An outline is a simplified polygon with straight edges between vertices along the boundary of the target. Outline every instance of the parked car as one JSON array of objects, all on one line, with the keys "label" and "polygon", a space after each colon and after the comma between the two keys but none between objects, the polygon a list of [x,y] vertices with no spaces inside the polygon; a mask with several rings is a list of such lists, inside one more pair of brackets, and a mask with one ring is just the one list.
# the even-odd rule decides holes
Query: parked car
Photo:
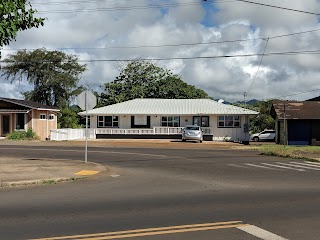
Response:
[{"label": "parked car", "polygon": [[256,141],[254,142],[265,141],[275,141],[275,130],[265,130],[259,133],[253,134],[250,136],[251,140]]},{"label": "parked car", "polygon": [[186,125],[182,130],[182,141],[185,142],[187,140],[195,140],[200,142],[201,144],[203,140],[203,132],[201,128],[199,126],[195,125]]}]

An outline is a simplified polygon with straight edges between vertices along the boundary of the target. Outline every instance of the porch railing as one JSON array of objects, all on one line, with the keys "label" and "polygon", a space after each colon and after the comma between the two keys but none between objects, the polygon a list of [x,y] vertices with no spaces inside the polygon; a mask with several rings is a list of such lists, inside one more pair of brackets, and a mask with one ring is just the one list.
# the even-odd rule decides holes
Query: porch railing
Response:
[{"label": "porch railing", "polygon": [[[88,129],[89,134],[88,139],[95,139],[97,134],[104,134],[117,135],[121,134],[126,135],[169,135],[180,134],[183,127],[156,127],[149,129],[132,129],[110,128],[104,128]],[[50,140],[59,141],[68,140],[85,139],[85,129],[57,129],[50,131]],[[204,134],[213,134],[213,128],[207,127],[202,128]]]}]

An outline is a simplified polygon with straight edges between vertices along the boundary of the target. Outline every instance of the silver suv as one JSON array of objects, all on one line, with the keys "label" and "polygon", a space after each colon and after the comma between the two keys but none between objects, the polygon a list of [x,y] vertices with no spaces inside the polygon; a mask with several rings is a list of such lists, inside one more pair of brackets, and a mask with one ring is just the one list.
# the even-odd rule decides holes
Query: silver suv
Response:
[{"label": "silver suv", "polygon": [[203,140],[203,132],[201,128],[199,126],[195,125],[186,125],[182,130],[182,141],[185,142],[187,140],[195,140],[200,142],[201,144]]}]

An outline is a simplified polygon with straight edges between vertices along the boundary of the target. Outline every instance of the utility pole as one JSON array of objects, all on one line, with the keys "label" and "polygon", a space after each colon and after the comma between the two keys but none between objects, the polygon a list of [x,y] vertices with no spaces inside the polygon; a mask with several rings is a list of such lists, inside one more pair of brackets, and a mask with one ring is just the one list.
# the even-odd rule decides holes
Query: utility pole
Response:
[{"label": "utility pole", "polygon": [[247,94],[248,93],[244,92],[244,108],[246,108],[246,98]]},{"label": "utility pole", "polygon": [[284,126],[283,133],[283,144],[285,147],[286,143],[286,105],[284,101],[283,106],[284,118],[283,116],[284,121],[283,128]]}]

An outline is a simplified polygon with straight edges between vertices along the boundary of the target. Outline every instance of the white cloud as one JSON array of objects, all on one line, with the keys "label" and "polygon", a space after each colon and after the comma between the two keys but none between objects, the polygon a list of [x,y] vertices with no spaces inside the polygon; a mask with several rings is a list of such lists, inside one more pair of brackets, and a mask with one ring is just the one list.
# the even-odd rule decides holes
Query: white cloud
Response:
[{"label": "white cloud", "polygon": [[[133,59],[141,57],[157,58],[210,56],[225,55],[262,53],[267,41],[258,38],[269,37],[307,30],[320,28],[319,18],[314,15],[300,13],[239,2],[226,2],[218,3],[211,9],[200,4],[187,4],[183,1],[138,0],[140,1],[95,1],[78,4],[65,3],[55,4],[45,1],[40,5],[33,5],[40,11],[44,11],[76,9],[97,9],[95,11],[64,13],[47,13],[40,15],[48,18],[43,27],[18,33],[17,40],[4,48],[2,52],[3,59],[10,53],[15,53],[7,49],[34,48],[44,47],[51,49],[72,48],[66,52],[79,55],[80,59],[92,60],[101,59]],[[244,92],[248,90],[251,85],[260,61],[261,56],[249,57],[158,61],[157,64],[182,76],[183,80],[204,90],[215,98],[222,98],[229,101],[242,100]],[[275,56],[265,56],[248,98],[266,99],[319,88],[320,66],[319,55],[309,55]],[[268,41],[266,52],[274,52],[318,50],[320,31],[279,38],[273,38]],[[81,84],[87,83],[96,90],[100,91],[100,86],[113,80],[119,73],[116,62],[94,62],[87,64],[89,70],[82,75]],[[304,10],[312,12],[320,8],[320,2],[316,0],[302,1],[276,0],[271,3],[280,6]],[[204,42],[227,41],[238,39],[257,39],[252,41],[234,42],[227,42],[220,44],[212,44],[154,48],[112,48],[120,46],[138,46]],[[3,87],[0,91],[0,96],[21,98],[20,92],[31,87],[25,83],[23,88],[16,83],[11,85],[1,77],[0,82]],[[143,9],[108,11],[104,9],[134,6],[145,6],[149,8]],[[169,8],[150,8],[154,4],[176,4],[181,6]],[[293,98],[313,97],[316,92],[295,96]],[[272,4],[267,0],[259,0],[258,2]],[[210,9],[212,23],[207,15]],[[87,49],[97,47],[106,49]],[[34,0],[34,4],[42,1]]]}]

